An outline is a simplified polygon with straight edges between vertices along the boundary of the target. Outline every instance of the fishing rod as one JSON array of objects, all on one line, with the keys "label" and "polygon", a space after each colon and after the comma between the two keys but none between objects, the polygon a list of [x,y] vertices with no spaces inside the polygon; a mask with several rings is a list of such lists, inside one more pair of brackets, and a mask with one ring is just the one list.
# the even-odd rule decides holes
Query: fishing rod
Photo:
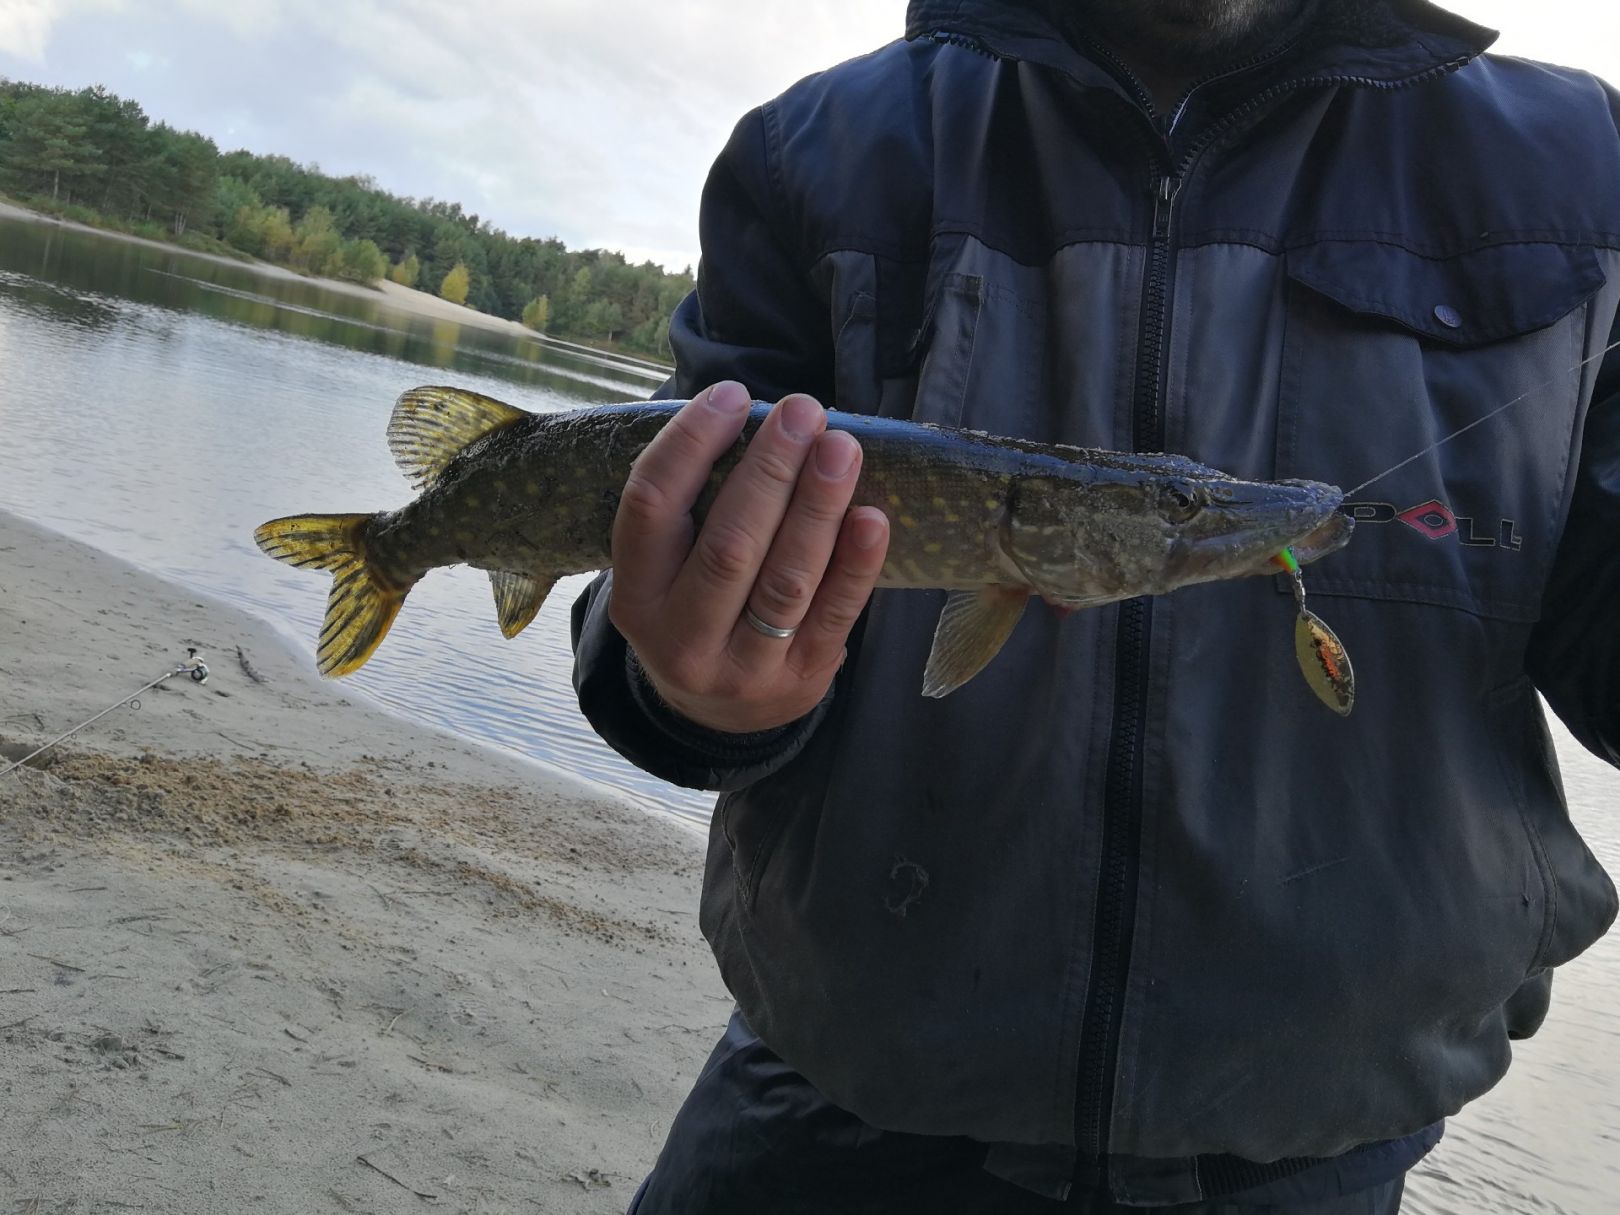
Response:
[{"label": "fishing rod", "polygon": [[135,691],[19,759],[0,769],[0,778],[24,765],[119,708],[128,705],[133,709],[140,709],[139,696],[178,675],[187,674],[194,683],[205,684],[210,674],[207,666],[200,658],[196,647],[188,647],[188,659],[143,685]]}]

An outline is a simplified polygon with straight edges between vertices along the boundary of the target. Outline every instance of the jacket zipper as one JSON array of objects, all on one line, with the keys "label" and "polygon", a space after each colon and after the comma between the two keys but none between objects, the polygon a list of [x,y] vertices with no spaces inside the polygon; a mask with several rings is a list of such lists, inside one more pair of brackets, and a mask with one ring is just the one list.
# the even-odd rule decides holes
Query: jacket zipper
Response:
[{"label": "jacket zipper", "polygon": [[[1142,736],[1146,728],[1153,615],[1151,599],[1144,597],[1121,603],[1117,628],[1113,733],[1105,776],[1103,834],[1092,943],[1092,964],[1081,1028],[1074,1128],[1076,1147],[1102,1165],[1101,1186],[1109,1185],[1107,1160],[1124,994],[1128,982],[1138,883],[1143,792]],[[1170,150],[1170,138],[1194,90],[1252,69],[1288,52],[1293,42],[1193,83],[1154,127],[1164,142],[1164,153],[1153,153],[1153,227],[1139,335],[1132,422],[1133,449],[1160,452],[1166,443],[1160,405],[1168,358],[1166,341],[1173,279],[1172,232],[1175,200],[1201,153],[1245,118],[1289,92],[1308,87],[1353,86],[1392,91],[1425,83],[1465,66],[1469,57],[1454,59],[1397,82],[1342,74],[1326,74],[1281,81],[1263,89],[1207,127],[1178,160]],[[1151,97],[1120,59],[1104,46],[1084,39],[1090,51],[1115,69],[1150,119],[1155,113]],[[1005,56],[978,38],[938,28],[925,36],[936,43],[955,46],[997,61]]]},{"label": "jacket zipper", "polygon": [[[1117,626],[1113,737],[1106,769],[1100,875],[1092,945],[1093,964],[1081,1029],[1081,1058],[1075,1120],[1077,1148],[1092,1157],[1106,1157],[1124,991],[1128,979],[1140,852],[1143,764],[1141,739],[1146,727],[1153,606],[1144,596],[1121,604]],[[1165,370],[1169,301],[1173,285],[1172,219],[1182,177],[1171,171],[1155,176],[1153,228],[1138,345],[1132,435],[1134,451],[1162,451],[1165,431],[1160,405]]]},{"label": "jacket zipper", "polygon": [[[1121,604],[1116,635],[1114,728],[1105,777],[1103,834],[1093,938],[1093,959],[1081,1029],[1075,1121],[1076,1147],[1102,1164],[1101,1185],[1108,1186],[1107,1161],[1124,995],[1129,976],[1140,858],[1143,781],[1142,737],[1146,730],[1153,615],[1152,599],[1140,598]],[[1390,90],[1415,85],[1457,69],[1468,60],[1455,60],[1401,82],[1384,82],[1353,76],[1315,76],[1280,82],[1254,95],[1210,125],[1178,160],[1167,152],[1162,166],[1155,154],[1153,228],[1139,336],[1131,438],[1136,451],[1161,451],[1166,445],[1161,400],[1166,373],[1169,303],[1173,287],[1173,219],[1176,197],[1200,155],[1244,118],[1293,90],[1317,86],[1352,85]],[[1187,101],[1184,95],[1166,121],[1163,133],[1167,141]]]}]

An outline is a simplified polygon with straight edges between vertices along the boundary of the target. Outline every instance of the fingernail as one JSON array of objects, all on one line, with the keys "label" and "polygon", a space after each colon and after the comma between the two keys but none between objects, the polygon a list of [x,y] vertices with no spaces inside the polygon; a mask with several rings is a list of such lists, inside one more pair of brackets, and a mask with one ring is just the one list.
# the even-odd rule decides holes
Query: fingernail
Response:
[{"label": "fingernail", "polygon": [[817,470],[827,479],[838,479],[844,476],[853,465],[858,448],[856,443],[841,432],[833,432],[823,436],[817,445],[815,453]]},{"label": "fingernail", "polygon": [[725,381],[716,384],[709,389],[706,398],[706,404],[717,413],[731,418],[741,412],[750,404],[750,397],[743,385],[734,381]]},{"label": "fingernail", "polygon": [[882,542],[887,530],[882,519],[867,516],[860,519],[853,525],[851,538],[856,547],[863,550],[870,550],[876,547]]},{"label": "fingernail", "polygon": [[781,406],[781,422],[784,432],[792,438],[803,441],[813,438],[819,430],[824,413],[821,405],[809,396],[795,395],[785,399]]}]

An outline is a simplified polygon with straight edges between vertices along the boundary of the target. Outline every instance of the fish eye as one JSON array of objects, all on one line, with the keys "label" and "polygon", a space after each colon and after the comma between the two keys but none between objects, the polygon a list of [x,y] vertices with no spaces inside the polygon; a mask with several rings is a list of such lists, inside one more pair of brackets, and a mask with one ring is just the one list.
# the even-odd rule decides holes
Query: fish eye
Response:
[{"label": "fish eye", "polygon": [[1202,503],[1196,491],[1186,484],[1173,482],[1165,485],[1160,491],[1159,500],[1160,511],[1167,520],[1173,523],[1185,523],[1197,515],[1202,508]]}]

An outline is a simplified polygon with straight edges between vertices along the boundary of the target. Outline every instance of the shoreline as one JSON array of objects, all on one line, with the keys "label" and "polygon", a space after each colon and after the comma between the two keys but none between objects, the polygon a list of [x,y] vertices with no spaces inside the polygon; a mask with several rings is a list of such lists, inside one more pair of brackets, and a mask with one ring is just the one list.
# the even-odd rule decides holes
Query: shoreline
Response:
[{"label": "shoreline", "polygon": [[166,639],[198,646],[212,673],[204,686],[176,676],[0,782],[0,1064],[9,1078],[8,1117],[0,1128],[0,1194],[49,1208],[101,1193],[165,1211],[392,1209],[402,1183],[459,1211],[530,1205],[546,1210],[622,1212],[731,1008],[695,922],[703,844],[689,832],[563,773],[395,717],[314,676],[268,623],[0,511],[0,768],[182,660]]},{"label": "shoreline", "polygon": [[648,377],[673,375],[673,368],[635,354],[628,354],[553,337],[528,328],[520,322],[494,316],[413,287],[407,287],[384,278],[370,285],[300,273],[287,267],[248,256],[237,258],[44,214],[0,198],[0,219],[47,224],[147,247],[314,286],[373,301],[422,318],[454,322],[499,333],[531,339],[554,348],[622,365],[619,370]]}]

